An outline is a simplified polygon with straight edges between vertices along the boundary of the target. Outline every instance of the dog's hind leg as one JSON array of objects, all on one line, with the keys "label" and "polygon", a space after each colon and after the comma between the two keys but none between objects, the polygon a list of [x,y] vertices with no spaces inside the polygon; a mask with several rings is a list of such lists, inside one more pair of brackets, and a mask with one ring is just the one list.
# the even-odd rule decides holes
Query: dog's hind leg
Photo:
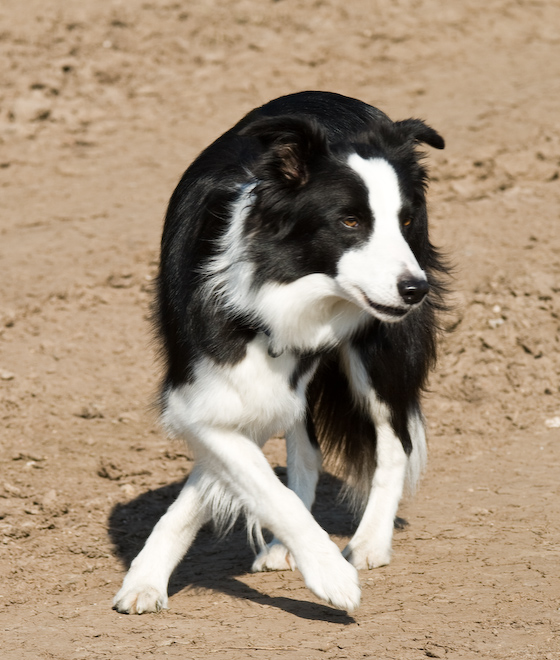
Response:
[{"label": "dog's hind leg", "polygon": [[210,508],[205,499],[203,490],[204,478],[204,469],[196,464],[177,500],[171,505],[165,515],[159,520],[138,556],[134,559],[120,589],[113,601],[113,608],[122,613],[139,614],[146,612],[154,612],[167,608],[167,589],[170,576],[189,548],[201,526],[210,518]]},{"label": "dog's hind leg", "polygon": [[[308,510],[311,510],[315,497],[315,492],[321,468],[322,459],[320,449],[310,441],[304,422],[299,421],[286,434],[287,458],[288,487],[296,493]],[[252,572],[295,569],[295,562],[291,554],[287,549],[278,539],[274,538],[257,556],[252,566]]]}]

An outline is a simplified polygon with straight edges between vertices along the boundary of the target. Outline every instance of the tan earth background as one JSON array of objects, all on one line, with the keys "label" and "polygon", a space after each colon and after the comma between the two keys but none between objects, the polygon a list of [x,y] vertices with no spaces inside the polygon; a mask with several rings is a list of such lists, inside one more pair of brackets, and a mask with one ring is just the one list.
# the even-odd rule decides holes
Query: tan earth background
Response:
[{"label": "tan earth background", "polygon": [[[553,660],[560,659],[560,394],[560,176],[560,4],[555,0],[348,0],[255,0],[125,1],[4,0],[0,7],[0,463],[0,654],[3,659],[193,658],[374,659],[466,658]],[[454,260],[455,311],[446,317],[440,361],[426,399],[430,449],[429,467],[417,496],[404,502],[399,515],[409,523],[396,532],[392,565],[362,574],[362,607],[352,617],[316,601],[297,572],[250,574],[252,556],[242,524],[222,541],[205,529],[171,581],[170,610],[157,615],[125,616],[110,609],[128,563],[175,495],[192,465],[184,446],[164,438],[151,405],[160,375],[148,315],[163,215],[174,185],[195,154],[252,108],[282,94],[305,89],[329,90],[361,98],[396,118],[423,117],[447,138],[446,151],[430,153],[432,236]],[[336,497],[340,484],[327,474],[320,485],[316,516],[342,548],[356,523]],[[267,454],[281,477],[285,459],[280,439],[268,444]]]}]

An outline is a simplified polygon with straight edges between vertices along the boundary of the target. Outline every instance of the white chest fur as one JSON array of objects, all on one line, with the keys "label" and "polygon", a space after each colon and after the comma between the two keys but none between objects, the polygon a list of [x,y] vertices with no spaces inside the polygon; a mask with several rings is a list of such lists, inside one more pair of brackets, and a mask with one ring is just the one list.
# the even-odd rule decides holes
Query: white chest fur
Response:
[{"label": "white chest fur", "polygon": [[290,428],[298,420],[303,418],[305,411],[305,389],[313,371],[305,374],[293,388],[290,378],[297,366],[297,358],[288,351],[277,357],[271,357],[268,353],[269,339],[263,334],[259,334],[247,347],[246,357],[235,365],[220,365],[207,358],[202,359],[195,367],[193,381],[180,387],[170,389],[165,395],[164,413],[162,419],[166,428],[173,434],[183,435],[199,425],[239,430],[261,445],[273,434]]}]

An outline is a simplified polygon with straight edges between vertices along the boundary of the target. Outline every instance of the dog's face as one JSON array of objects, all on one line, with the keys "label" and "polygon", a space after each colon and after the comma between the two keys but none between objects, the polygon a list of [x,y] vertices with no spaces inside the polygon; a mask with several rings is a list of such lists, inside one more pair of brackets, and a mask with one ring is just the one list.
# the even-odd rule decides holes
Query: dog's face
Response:
[{"label": "dog's face", "polygon": [[[426,274],[420,265],[409,244],[417,236],[425,233],[425,207],[423,199],[419,203],[405,194],[396,169],[386,158],[377,156],[366,158],[354,153],[348,157],[348,166],[355,172],[366,188],[369,218],[353,217],[341,223],[360,238],[359,243],[343,253],[337,265],[336,280],[344,291],[359,305],[381,320],[388,322],[398,321],[423,300],[429,289]],[[407,176],[406,172],[400,176]]]},{"label": "dog's face", "polygon": [[414,147],[416,141],[424,141],[441,148],[443,142],[437,133],[421,122],[414,120],[384,126],[382,131],[364,135],[360,143],[329,146],[319,127],[301,119],[291,117],[262,121],[245,132],[259,138],[264,145],[263,157],[254,170],[258,183],[254,191],[254,204],[247,220],[247,229],[250,240],[250,259],[256,265],[255,278],[258,284],[274,283],[291,284],[314,274],[322,274],[329,280],[324,282],[327,296],[338,290],[338,295],[382,321],[395,322],[422,303],[429,289],[423,258],[428,247],[426,202],[424,192],[426,176]]}]

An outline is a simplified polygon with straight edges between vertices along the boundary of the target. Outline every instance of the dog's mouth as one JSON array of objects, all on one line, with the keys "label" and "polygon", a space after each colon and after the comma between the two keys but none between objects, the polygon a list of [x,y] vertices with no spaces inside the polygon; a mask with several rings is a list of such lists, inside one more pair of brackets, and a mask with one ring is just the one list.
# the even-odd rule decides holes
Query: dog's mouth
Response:
[{"label": "dog's mouth", "polygon": [[365,300],[372,310],[374,310],[381,314],[392,318],[397,319],[404,317],[410,310],[410,308],[402,308],[389,306],[376,303],[369,298],[366,294],[362,292]]},{"label": "dog's mouth", "polygon": [[406,316],[414,306],[399,307],[381,304],[374,301],[365,293],[361,287],[354,285],[347,286],[342,289],[345,291],[344,297],[349,301],[368,311],[372,315],[381,320],[387,322],[397,322]]}]

